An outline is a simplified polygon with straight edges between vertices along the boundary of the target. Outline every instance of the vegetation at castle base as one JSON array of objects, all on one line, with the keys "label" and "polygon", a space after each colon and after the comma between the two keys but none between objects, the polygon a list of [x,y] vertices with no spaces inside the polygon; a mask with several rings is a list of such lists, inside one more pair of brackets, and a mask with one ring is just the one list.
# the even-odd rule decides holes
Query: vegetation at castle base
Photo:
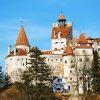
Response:
[{"label": "vegetation at castle base", "polygon": [[10,79],[10,77],[9,76],[4,74],[2,70],[2,67],[0,65],[0,92],[1,92],[6,89],[7,89],[12,85]]},{"label": "vegetation at castle base", "polygon": [[92,89],[94,93],[100,94],[100,67],[99,56],[97,51],[94,51],[93,61],[91,69],[91,75],[92,85]]}]

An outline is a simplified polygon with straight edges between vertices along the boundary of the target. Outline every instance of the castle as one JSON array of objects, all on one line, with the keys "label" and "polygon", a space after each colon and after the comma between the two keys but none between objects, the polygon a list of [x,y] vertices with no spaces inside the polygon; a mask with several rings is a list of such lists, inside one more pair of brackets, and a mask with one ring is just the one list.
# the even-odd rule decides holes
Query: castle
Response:
[{"label": "castle", "polygon": [[[76,85],[77,75],[76,71],[76,67],[77,65],[77,69],[80,75],[79,76],[80,81],[82,77],[81,74],[81,69],[83,65],[84,67],[84,58],[87,57],[89,58],[88,65],[88,67],[90,67],[89,63],[90,64],[93,58],[93,51],[95,50],[99,51],[98,52],[100,56],[100,38],[93,38],[89,37],[87,38],[84,33],[81,33],[79,38],[77,39],[73,37],[73,26],[71,22],[66,22],[66,20],[63,14],[61,14],[58,19],[58,23],[54,23],[52,28],[51,41],[51,50],[46,50],[42,51],[42,56],[46,58],[45,61],[48,65],[50,65],[53,71],[53,76],[59,77],[63,77],[63,79],[65,83],[65,88],[67,89],[69,85],[71,90],[75,83]],[[13,50],[11,50],[11,46],[9,44],[8,47],[8,55],[7,55],[5,60],[6,72],[11,78],[12,82],[19,81],[20,79],[20,73],[24,70],[25,70],[27,66],[30,66],[27,64],[29,57],[30,59],[30,50],[31,50],[26,34],[23,26],[21,26],[21,28]],[[80,91],[82,91],[81,89]]]}]

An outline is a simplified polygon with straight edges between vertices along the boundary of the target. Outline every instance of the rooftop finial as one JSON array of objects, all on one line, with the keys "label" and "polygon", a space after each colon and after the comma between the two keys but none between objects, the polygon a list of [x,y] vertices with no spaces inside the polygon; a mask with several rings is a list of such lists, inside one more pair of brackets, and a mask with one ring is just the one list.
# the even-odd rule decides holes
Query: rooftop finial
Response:
[{"label": "rooftop finial", "polygon": [[61,13],[58,19],[58,21],[66,21],[66,20],[62,11],[61,9]]},{"label": "rooftop finial", "polygon": [[61,9],[61,15],[63,15],[63,11]]},{"label": "rooftop finial", "polygon": [[20,21],[20,25],[23,26],[24,22],[23,18],[21,18]]}]

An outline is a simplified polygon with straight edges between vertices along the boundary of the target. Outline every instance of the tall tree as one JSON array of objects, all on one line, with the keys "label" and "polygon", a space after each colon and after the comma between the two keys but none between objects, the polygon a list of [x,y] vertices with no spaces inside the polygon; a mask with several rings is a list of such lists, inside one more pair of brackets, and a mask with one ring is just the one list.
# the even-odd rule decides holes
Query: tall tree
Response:
[{"label": "tall tree", "polygon": [[[34,49],[33,47],[31,51],[30,60],[26,63],[28,63],[29,67],[27,67],[27,69],[23,72],[22,79],[22,87],[23,85],[25,90],[26,88],[26,91],[29,95],[30,100],[31,100],[32,96],[31,98],[31,93],[34,93],[35,92],[34,100],[38,100],[40,97],[43,98],[45,98],[43,97],[47,95],[42,93],[45,93],[43,92],[50,94],[51,91],[45,92],[47,87],[49,91],[52,85],[51,84],[52,80],[51,76],[52,72],[50,66],[49,66],[45,63],[45,59],[46,58],[42,57],[42,54],[40,50],[36,47],[34,47]],[[44,100],[46,99],[42,99]]]},{"label": "tall tree", "polygon": [[92,67],[91,68],[91,72],[92,84],[92,88],[94,92],[99,93],[100,93],[100,69],[99,56],[97,51],[94,51],[93,60]]},{"label": "tall tree", "polygon": [[4,76],[2,71],[2,67],[0,65],[0,89],[2,89],[4,85]]},{"label": "tall tree", "polygon": [[4,87],[3,88],[5,89],[10,88],[8,87],[12,85],[10,78],[10,76],[9,75],[5,75],[4,78],[3,82],[4,80]]}]

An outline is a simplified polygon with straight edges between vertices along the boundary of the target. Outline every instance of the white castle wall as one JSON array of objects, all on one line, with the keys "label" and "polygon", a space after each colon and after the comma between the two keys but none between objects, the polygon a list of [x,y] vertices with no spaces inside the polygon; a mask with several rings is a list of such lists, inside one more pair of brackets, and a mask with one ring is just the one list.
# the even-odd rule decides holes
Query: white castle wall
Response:
[{"label": "white castle wall", "polygon": [[52,50],[64,48],[66,47],[66,38],[62,38],[61,37],[60,42],[59,44],[59,39],[53,39],[51,40],[52,44]]},{"label": "white castle wall", "polygon": [[29,57],[27,56],[10,56],[12,57],[7,57],[6,60],[5,64],[6,68],[6,73],[10,76],[11,76],[12,83],[13,82],[20,80],[20,78],[19,77],[21,72],[26,69],[26,67],[30,65],[27,65],[28,60],[29,60]]},{"label": "white castle wall", "polygon": [[20,48],[28,52],[29,52],[29,46],[23,45],[19,45],[14,47],[18,49]]},{"label": "white castle wall", "polygon": [[73,56],[71,55],[67,56],[65,56],[63,57],[64,69],[64,77],[68,77],[66,78],[71,77],[70,74],[72,74],[72,68],[73,60]]},{"label": "white castle wall", "polygon": [[93,55],[93,49],[91,48],[75,48],[75,55],[79,55],[84,56],[84,54],[89,55]]}]

